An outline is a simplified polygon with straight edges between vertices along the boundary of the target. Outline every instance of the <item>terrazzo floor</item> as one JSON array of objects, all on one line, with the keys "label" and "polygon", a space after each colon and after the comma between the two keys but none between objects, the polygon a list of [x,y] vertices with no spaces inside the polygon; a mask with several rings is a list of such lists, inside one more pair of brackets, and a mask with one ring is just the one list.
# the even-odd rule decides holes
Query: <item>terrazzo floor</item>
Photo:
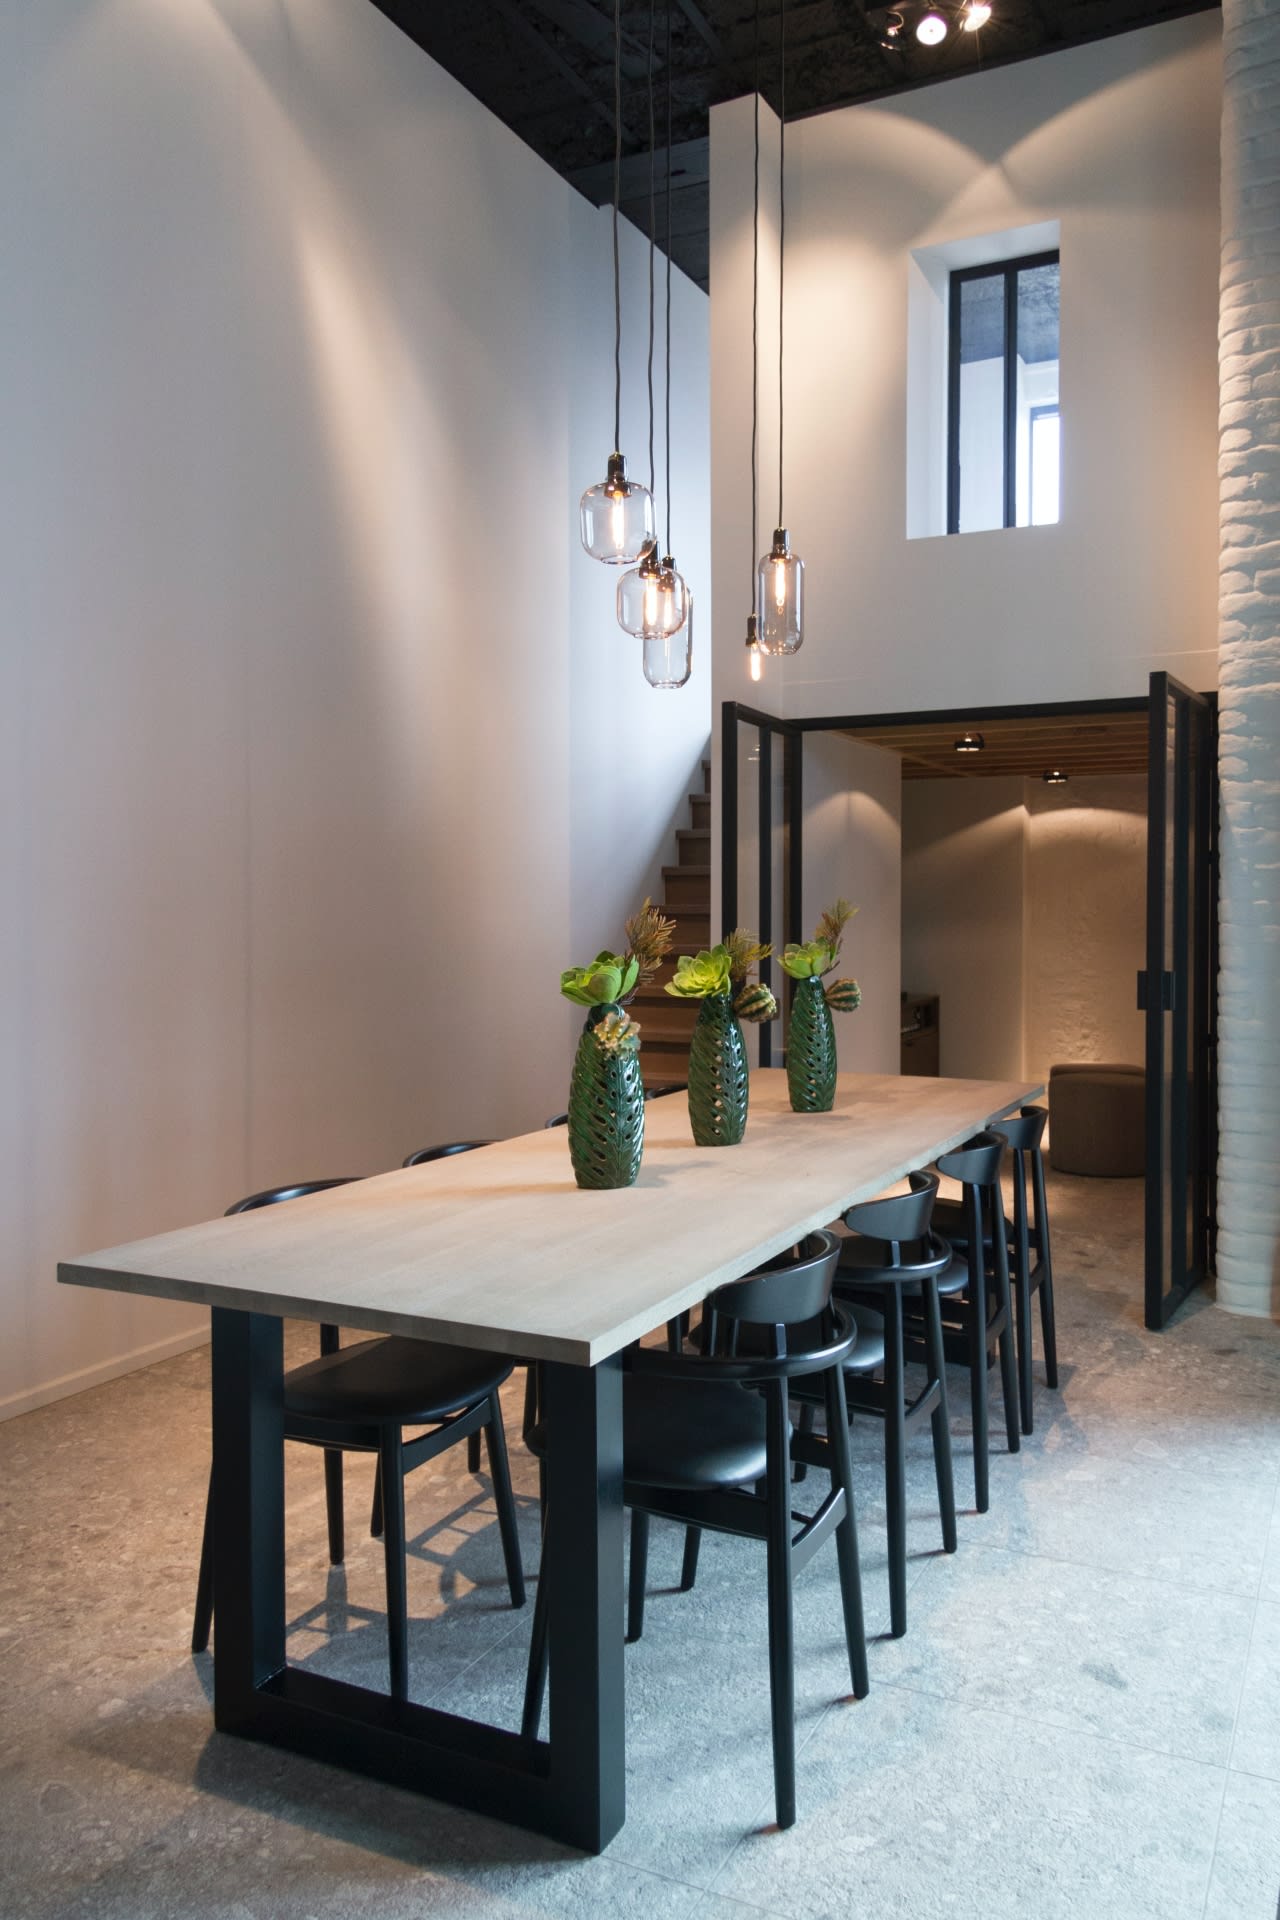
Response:
[{"label": "terrazzo floor", "polygon": [[[786,1835],[773,1831],[763,1565],[753,1544],[708,1538],[696,1591],[674,1594],[680,1536],[655,1522],[646,1637],[627,1652],[628,1819],[600,1859],[211,1731],[211,1660],[186,1651],[207,1468],[207,1353],[194,1352],[0,1427],[0,1915],[5,1920],[348,1920],[410,1916],[661,1916],[661,1920],[759,1920],[760,1915],[978,1920],[1276,1920],[1280,1890],[1280,1326],[1228,1318],[1197,1297],[1162,1337],[1141,1329],[1141,1184],[1058,1179],[1052,1185],[1063,1384],[1055,1395],[1037,1377],[1036,1430],[1015,1458],[993,1441],[991,1512],[975,1515],[963,1382],[953,1375],[961,1546],[940,1554],[927,1431],[911,1447],[910,1631],[895,1643],[887,1630],[880,1434],[856,1428],[863,1566],[872,1631],[870,1697],[849,1704],[833,1553],[819,1554],[797,1583],[799,1823]],[[507,1608],[490,1489],[455,1453],[409,1481],[414,1696],[516,1724],[529,1622]],[[327,1569],[320,1462],[296,1447],[288,1463],[290,1658],[382,1686],[381,1549],[363,1533],[372,1468],[348,1465],[349,1563]],[[535,1472],[514,1442],[527,1566],[537,1566]],[[290,1355],[310,1357],[314,1330],[294,1328]]]}]

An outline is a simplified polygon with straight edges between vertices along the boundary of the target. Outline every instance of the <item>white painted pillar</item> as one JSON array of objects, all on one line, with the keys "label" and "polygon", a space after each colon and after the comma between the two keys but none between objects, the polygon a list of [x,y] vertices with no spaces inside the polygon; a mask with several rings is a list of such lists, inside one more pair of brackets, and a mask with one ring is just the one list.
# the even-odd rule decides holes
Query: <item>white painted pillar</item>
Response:
[{"label": "white painted pillar", "polygon": [[1256,1315],[1280,1313],[1280,7],[1275,0],[1223,0],[1224,66],[1220,344],[1220,577],[1221,855],[1220,1114],[1218,1300],[1228,1311]]}]

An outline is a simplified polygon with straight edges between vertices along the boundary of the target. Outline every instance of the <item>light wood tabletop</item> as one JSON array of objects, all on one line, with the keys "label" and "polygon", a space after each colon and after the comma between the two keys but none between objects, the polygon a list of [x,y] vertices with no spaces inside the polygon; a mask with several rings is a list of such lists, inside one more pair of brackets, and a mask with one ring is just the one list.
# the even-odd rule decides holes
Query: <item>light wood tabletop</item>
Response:
[{"label": "light wood tabletop", "polygon": [[684,1098],[678,1094],[647,1104],[644,1161],[635,1187],[596,1193],[575,1186],[564,1127],[542,1130],[422,1166],[379,1175],[284,1205],[208,1222],[62,1262],[59,1281],[273,1315],[338,1322],[351,1329],[410,1335],[579,1365],[594,1365],[853,1205],[872,1196],[1041,1091],[1025,1083],[842,1074],[831,1114],[792,1114],[782,1069],[753,1071],[747,1138],[736,1148],[696,1148]]}]

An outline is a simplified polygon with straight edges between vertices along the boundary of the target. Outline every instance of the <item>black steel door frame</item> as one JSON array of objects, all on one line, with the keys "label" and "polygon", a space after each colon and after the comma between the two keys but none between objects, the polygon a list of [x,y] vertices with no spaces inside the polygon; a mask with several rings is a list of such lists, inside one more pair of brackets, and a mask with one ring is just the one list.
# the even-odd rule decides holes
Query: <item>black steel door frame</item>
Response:
[{"label": "black steel door frame", "polygon": [[[754,727],[759,733],[758,804],[757,808],[759,924],[765,930],[773,925],[773,755],[775,739],[779,741],[782,758],[781,826],[784,846],[782,919],[787,942],[801,942],[801,885],[803,865],[803,723],[787,721],[733,701],[722,705],[721,754],[721,908],[722,938],[738,925],[739,903],[738,895],[740,726]],[[772,1066],[774,1057],[773,1022],[765,1021],[757,1027],[760,1066]],[[773,958],[760,962],[760,982],[776,990]],[[789,1015],[793,983],[785,973],[781,979],[786,1010]]]},{"label": "black steel door frame", "polygon": [[1212,1270],[1216,1222],[1218,885],[1216,737],[1216,696],[1198,694],[1163,671],[1151,675],[1149,755],[1147,929],[1146,967],[1139,976],[1138,1006],[1146,1015],[1145,1325],[1161,1331],[1188,1295]]},{"label": "black steel door frame", "polygon": [[[1055,702],[783,719],[733,701],[723,703],[721,741],[721,891],[723,931],[729,931],[737,920],[739,725],[749,725],[760,730],[761,764],[758,826],[762,914],[772,911],[772,740],[778,736],[784,744],[783,823],[787,898],[783,910],[787,940],[802,940],[800,921],[803,868],[803,737],[807,732],[854,731],[865,733],[900,725],[941,723],[978,730],[984,721],[1149,712],[1155,727],[1157,682],[1201,704],[1208,716],[1198,762],[1204,773],[1194,799],[1197,844],[1206,851],[1208,885],[1195,888],[1196,994],[1195,1028],[1204,1052],[1203,1070],[1195,1076],[1195,1106],[1188,1118],[1184,1162],[1195,1182],[1193,1248],[1186,1285],[1164,1288],[1163,1229],[1152,1210],[1164,1185],[1161,1162],[1153,1159],[1156,1124],[1151,1103],[1160,1096],[1162,1075],[1153,1072],[1151,1033],[1160,1011],[1148,1009],[1147,1097],[1148,1102],[1146,1268],[1146,1324],[1157,1331],[1213,1263],[1216,1226],[1216,1197],[1217,863],[1216,694],[1194,694],[1163,674],[1152,675],[1148,694],[1117,699]],[[1154,960],[1153,862],[1163,841],[1163,816],[1156,818],[1148,801],[1148,972],[1163,972],[1163,962]],[[760,1064],[773,1064],[770,1026],[760,1027]],[[1150,766],[1157,765],[1153,743]]]}]

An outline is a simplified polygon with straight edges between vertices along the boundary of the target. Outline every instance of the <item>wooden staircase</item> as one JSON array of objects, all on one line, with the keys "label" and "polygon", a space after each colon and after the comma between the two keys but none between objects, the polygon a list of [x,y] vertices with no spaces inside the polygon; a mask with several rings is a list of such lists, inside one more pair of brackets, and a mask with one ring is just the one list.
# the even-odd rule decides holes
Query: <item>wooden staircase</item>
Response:
[{"label": "wooden staircase", "polygon": [[646,1087],[687,1080],[689,1046],[700,1003],[680,1001],[666,994],[663,984],[674,975],[676,958],[711,946],[710,915],[711,887],[710,760],[702,760],[702,791],[689,794],[690,825],[677,831],[677,865],[662,867],[664,898],[658,903],[667,917],[677,922],[670,956],[656,978],[638,992],[629,1010],[642,1027],[640,1061]]}]

